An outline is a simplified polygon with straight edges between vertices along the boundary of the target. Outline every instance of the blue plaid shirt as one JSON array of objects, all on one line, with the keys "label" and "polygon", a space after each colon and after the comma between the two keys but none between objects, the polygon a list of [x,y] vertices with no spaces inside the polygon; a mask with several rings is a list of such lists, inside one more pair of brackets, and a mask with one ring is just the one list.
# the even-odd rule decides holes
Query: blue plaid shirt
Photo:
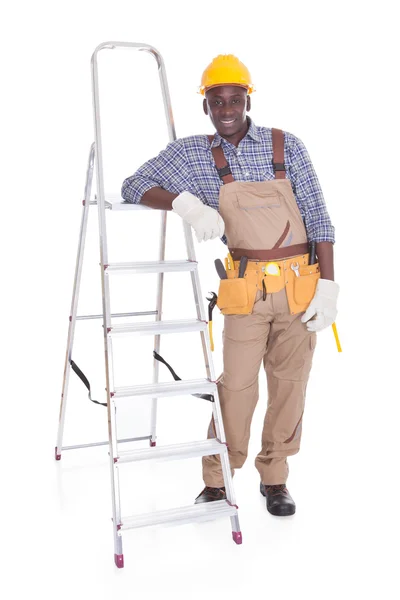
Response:
[{"label": "blue plaid shirt", "polygon": [[[179,139],[168,144],[166,148],[139,168],[135,174],[125,180],[122,187],[122,196],[128,203],[139,203],[144,193],[153,187],[160,187],[174,194],[189,191],[208,205],[218,210],[220,188],[223,184],[217,173],[209,142],[206,135],[197,135]],[[307,151],[302,141],[290,133],[284,131],[284,160],[286,168],[286,177],[290,180],[299,210],[305,225],[309,241],[335,243],[334,230],[328,214],[320,185]],[[212,145],[217,146],[221,144],[235,181],[262,181],[275,179],[272,164],[273,153],[271,128],[257,127],[248,116],[249,131],[236,147],[216,133]],[[222,241],[226,243],[225,235]]]}]

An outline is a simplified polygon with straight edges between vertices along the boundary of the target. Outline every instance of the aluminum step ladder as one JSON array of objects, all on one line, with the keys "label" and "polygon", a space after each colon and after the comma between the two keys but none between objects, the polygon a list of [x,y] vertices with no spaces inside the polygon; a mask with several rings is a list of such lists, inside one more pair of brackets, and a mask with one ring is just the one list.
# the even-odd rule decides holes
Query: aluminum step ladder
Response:
[{"label": "aluminum step ladder", "polygon": [[[155,58],[159,75],[170,141],[176,140],[171,104],[163,59],[156,49],[146,44],[115,42],[106,42],[96,48],[91,59],[95,140],[90,149],[83,203],[83,209],[70,315],[55,458],[61,460],[61,451],[108,444],[111,476],[113,533],[114,537],[114,560],[117,567],[123,567],[122,530],[165,524],[178,524],[230,517],[233,541],[240,545],[242,541],[231,475],[226,442],[207,328],[207,319],[203,304],[191,228],[182,220],[187,252],[187,260],[165,261],[167,211],[158,211],[161,217],[159,260],[154,262],[140,262],[110,263],[108,257],[106,227],[106,210],[153,210],[144,206],[125,203],[119,195],[105,193],[104,186],[99,94],[98,53],[104,49],[129,48],[150,53]],[[201,457],[207,455],[220,455],[226,491],[227,500],[198,504],[145,514],[122,517],[119,489],[119,465],[128,462],[151,460],[182,459],[190,457]],[[103,318],[106,385],[106,400],[108,419],[108,441],[62,447],[63,433],[67,402],[67,395],[76,320]],[[159,353],[161,334],[183,332],[199,331],[201,340],[207,377],[203,379],[158,383],[159,362],[154,360],[152,383],[119,388],[114,386],[112,364],[112,341],[114,336],[122,333],[136,335],[154,335],[154,350]],[[207,394],[212,396],[212,408],[217,438],[194,442],[160,447],[156,447],[156,419],[158,398],[194,394]],[[103,315],[77,316],[77,309],[89,210],[95,204],[98,208]],[[116,272],[129,274],[148,273],[158,273],[156,311],[110,314],[110,288],[109,275]],[[190,272],[197,315],[197,319],[190,320],[162,321],[163,280],[165,272]],[[149,398],[152,404],[150,434],[142,437],[118,440],[116,434],[116,417],[119,398]],[[155,315],[155,322],[116,324],[112,319],[142,315]],[[149,448],[127,451],[120,448],[123,442],[149,440]],[[94,164],[96,164],[97,193],[91,201]]]}]

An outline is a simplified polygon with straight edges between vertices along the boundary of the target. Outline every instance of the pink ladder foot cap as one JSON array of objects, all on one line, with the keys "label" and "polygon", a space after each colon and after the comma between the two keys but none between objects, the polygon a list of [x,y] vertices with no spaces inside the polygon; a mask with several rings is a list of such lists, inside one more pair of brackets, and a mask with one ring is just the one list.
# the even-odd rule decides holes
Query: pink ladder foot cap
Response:
[{"label": "pink ladder foot cap", "polygon": [[151,447],[155,447],[156,445],[156,441],[150,441],[150,445]]},{"label": "pink ladder foot cap", "polygon": [[235,543],[239,545],[240,544],[242,544],[242,534],[239,530],[239,532],[232,532],[232,536]]},{"label": "pink ladder foot cap", "polygon": [[120,555],[114,554],[114,559],[115,563],[118,568],[123,568],[124,566],[124,559],[123,554]]},{"label": "pink ladder foot cap", "polygon": [[61,454],[58,454],[57,451],[57,447],[55,447],[55,460],[59,461],[60,459],[61,461]]}]

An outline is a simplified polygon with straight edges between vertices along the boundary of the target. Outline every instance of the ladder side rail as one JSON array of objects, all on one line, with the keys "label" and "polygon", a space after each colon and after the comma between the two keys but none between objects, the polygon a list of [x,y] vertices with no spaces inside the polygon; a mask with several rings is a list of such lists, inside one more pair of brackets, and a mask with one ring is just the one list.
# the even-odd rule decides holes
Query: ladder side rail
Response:
[{"label": "ladder side rail", "polygon": [[[165,65],[161,55],[155,48],[145,50],[154,56],[157,63],[160,83],[165,114],[168,131],[169,141],[175,141],[176,135],[172,107],[166,73]],[[167,211],[161,211],[159,255],[158,256],[159,261],[165,261],[166,234],[167,220]],[[158,273],[157,289],[156,312],[156,321],[162,320],[164,280],[164,272]],[[153,398],[151,409],[151,435],[150,446],[156,446],[156,440],[157,404],[157,398]],[[159,369],[160,365],[159,360],[153,359],[153,383],[159,382]],[[161,337],[159,334],[154,337],[154,349],[159,355],[161,343]]]},{"label": "ladder side rail", "polygon": [[[161,321],[162,317],[163,303],[164,277],[164,272],[159,272],[157,279],[157,288],[156,311],[155,321]],[[167,214],[166,210],[161,212],[160,230],[159,261],[164,261],[165,259],[166,233],[167,221]],[[157,398],[152,398],[151,405],[150,432],[150,445],[155,447],[156,443],[157,410]],[[153,361],[153,383],[158,383],[159,379],[159,361],[154,358]],[[154,338],[154,349],[158,354],[160,353],[161,339],[161,335],[157,334]]]},{"label": "ladder side rail", "polygon": [[117,565],[123,562],[122,540],[120,531],[121,523],[121,508],[119,482],[118,467],[116,463],[117,451],[116,410],[115,402],[111,395],[111,385],[114,390],[112,362],[112,341],[107,331],[111,325],[110,292],[109,287],[109,277],[106,267],[108,263],[108,254],[106,224],[104,179],[100,111],[98,63],[97,58],[99,50],[107,45],[102,45],[94,51],[91,61],[95,143],[98,211],[99,231],[101,280],[103,315],[103,330],[105,361],[106,388],[110,468],[112,499],[112,515],[114,542],[114,558]]},{"label": "ladder side rail", "polygon": [[70,312],[66,354],[65,359],[59,418],[59,423],[57,437],[57,443],[55,451],[56,460],[60,460],[61,456],[66,410],[70,371],[70,363],[73,346],[75,330],[80,287],[84,254],[87,227],[90,205],[90,201],[93,177],[95,150],[94,144],[92,144],[90,149],[86,174],[82,216],[80,230],[75,270],[73,289]]},{"label": "ladder side rail", "polygon": [[[122,541],[120,533],[121,515],[118,468],[115,462],[117,455],[116,410],[115,403],[111,395],[111,385],[114,389],[112,362],[112,342],[108,332],[111,322],[109,277],[104,266],[108,264],[108,250],[107,246],[105,210],[106,206],[104,184],[99,91],[98,63],[97,59],[99,51],[103,49],[113,49],[118,47],[133,48],[142,51],[150,52],[157,60],[162,86],[165,110],[169,110],[172,116],[172,111],[170,107],[168,88],[165,76],[165,71],[160,53],[150,45],[133,43],[117,42],[105,42],[96,48],[91,58],[95,142],[98,210],[99,222],[100,256],[102,294],[105,361],[107,402],[109,447],[112,493],[113,526],[114,534],[115,561],[123,563],[122,546]],[[162,294],[163,274],[159,274],[159,301],[162,302]],[[169,135],[175,135],[174,131],[169,123]],[[165,100],[168,100],[169,104],[165,105]]]}]

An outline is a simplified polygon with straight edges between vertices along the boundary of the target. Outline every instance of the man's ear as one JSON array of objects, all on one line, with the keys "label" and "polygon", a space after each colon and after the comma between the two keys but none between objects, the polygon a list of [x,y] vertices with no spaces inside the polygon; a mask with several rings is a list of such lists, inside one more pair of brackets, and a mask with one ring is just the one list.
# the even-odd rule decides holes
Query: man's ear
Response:
[{"label": "man's ear", "polygon": [[250,112],[251,106],[251,99],[249,94],[247,97],[246,109],[248,113],[249,110]]},{"label": "man's ear", "polygon": [[208,112],[207,101],[205,98],[203,101],[203,110],[206,115],[208,115]]}]

